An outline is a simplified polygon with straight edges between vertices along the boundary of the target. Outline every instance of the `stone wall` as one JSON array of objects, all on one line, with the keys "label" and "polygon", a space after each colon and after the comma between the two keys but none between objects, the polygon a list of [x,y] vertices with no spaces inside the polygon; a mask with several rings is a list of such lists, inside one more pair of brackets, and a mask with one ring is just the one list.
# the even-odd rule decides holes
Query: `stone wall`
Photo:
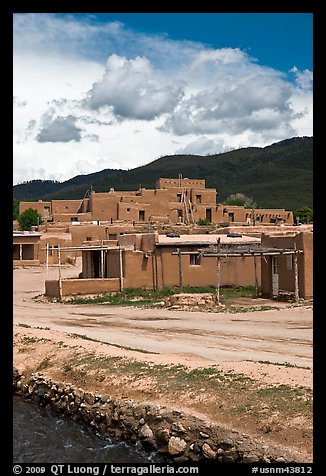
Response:
[{"label": "stone wall", "polygon": [[268,463],[305,462],[297,452],[286,452],[282,447],[262,446],[260,442],[256,442],[248,436],[202,420],[178,410],[144,402],[139,403],[129,399],[114,400],[107,394],[97,395],[68,383],[61,383],[36,373],[27,378],[14,368],[13,377],[14,392],[43,406],[49,406],[63,415],[82,423],[89,425],[96,431],[106,436],[133,443],[140,441],[145,450],[152,452],[154,450],[176,462],[195,461],[214,461],[218,463],[231,463],[236,462],[243,463],[264,462]]}]

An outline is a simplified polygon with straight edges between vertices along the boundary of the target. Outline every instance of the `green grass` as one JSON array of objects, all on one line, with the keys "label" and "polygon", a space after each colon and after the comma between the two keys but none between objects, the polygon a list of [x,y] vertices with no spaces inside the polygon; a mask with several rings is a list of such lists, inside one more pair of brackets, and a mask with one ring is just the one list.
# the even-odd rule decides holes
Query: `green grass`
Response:
[{"label": "green grass", "polygon": [[143,349],[135,348],[107,342],[92,338],[86,335],[71,333],[72,334],[68,334],[72,337],[79,338],[90,341],[102,343],[100,344],[106,344],[114,347],[121,348],[121,349],[135,351],[148,354],[158,354],[158,352],[146,351],[148,350]]},{"label": "green grass", "polygon": [[[165,298],[174,294],[185,293],[210,293],[215,294],[216,290],[215,288],[210,286],[198,287],[185,286],[182,288],[169,286],[155,291],[146,289],[127,289],[121,292],[106,294],[94,297],[78,297],[63,301],[68,304],[103,304],[117,306],[141,306],[154,304],[161,301]],[[242,287],[230,286],[220,288],[220,293],[221,301],[237,297],[255,297],[255,287],[253,286]]]},{"label": "green grass", "polygon": [[307,366],[300,366],[286,362],[280,362],[262,361],[252,361],[262,364],[266,364],[271,365],[282,366],[290,368],[311,369]]}]

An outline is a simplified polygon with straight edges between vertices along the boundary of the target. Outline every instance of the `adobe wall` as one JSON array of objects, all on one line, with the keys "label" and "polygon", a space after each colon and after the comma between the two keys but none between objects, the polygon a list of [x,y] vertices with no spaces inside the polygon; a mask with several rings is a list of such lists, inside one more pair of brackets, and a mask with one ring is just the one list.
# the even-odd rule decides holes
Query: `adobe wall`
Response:
[{"label": "adobe wall", "polygon": [[59,284],[59,280],[46,280],[45,283],[45,296],[56,298],[60,298],[60,291]]},{"label": "adobe wall", "polygon": [[40,261],[37,259],[29,260],[27,259],[23,260],[15,259],[14,257],[13,262],[13,267],[20,266],[38,266],[40,265]]},{"label": "adobe wall", "polygon": [[[249,256],[244,258],[221,258],[220,272],[221,286],[229,285],[238,286],[255,286],[255,281],[254,260]],[[190,265],[190,255],[181,255],[182,279],[183,285],[196,286],[216,286],[216,276],[217,262],[216,258],[211,257],[201,257],[201,265]],[[157,248],[159,267],[158,273],[160,286],[179,286],[179,276],[178,255],[171,255],[171,251],[176,251],[177,248],[171,247],[161,247]],[[257,272],[258,284],[260,287],[261,281],[261,268],[260,259],[257,259]],[[182,251],[193,251],[194,247],[182,247]]]},{"label": "adobe wall", "polygon": [[[54,247],[68,247],[72,245],[72,237],[70,233],[53,233],[50,232],[42,234],[39,247],[39,258],[41,263],[44,264],[46,263],[46,246],[49,245],[48,260],[48,264],[59,264],[59,257],[58,252],[53,250]],[[69,262],[77,256],[77,253],[72,250],[70,252],[62,251],[60,254],[60,259],[61,263],[65,263]]]},{"label": "adobe wall", "polygon": [[[262,246],[267,246],[271,247],[293,249],[296,242],[297,249],[301,249],[305,253],[297,255],[298,264],[299,297],[306,299],[310,299],[313,295],[313,232],[301,232],[290,235],[262,234]],[[294,269],[289,266],[289,258],[285,256],[278,256],[279,289],[285,291],[294,292],[295,288],[294,281]],[[272,271],[272,258],[267,256],[266,263],[263,259],[261,271],[262,275],[262,291],[264,296],[272,296],[272,285],[271,281]]]},{"label": "adobe wall", "polygon": [[25,211],[30,208],[34,209],[35,210],[44,218],[45,218],[45,209],[48,208],[51,215],[51,202],[44,202],[41,200],[34,202],[27,202],[21,201],[19,204],[19,214],[23,213]]},{"label": "adobe wall", "polygon": [[[61,280],[61,295],[63,296],[96,294],[100,294],[119,291],[120,289],[120,282],[118,278],[104,278],[102,279],[67,279]],[[45,295],[49,297],[59,297],[59,280],[54,280],[48,281],[48,279],[45,283]]]},{"label": "adobe wall", "polygon": [[154,256],[146,254],[145,252],[139,251],[127,250],[123,252],[123,268],[124,284],[124,288],[148,288],[153,289],[155,286],[155,271]]}]

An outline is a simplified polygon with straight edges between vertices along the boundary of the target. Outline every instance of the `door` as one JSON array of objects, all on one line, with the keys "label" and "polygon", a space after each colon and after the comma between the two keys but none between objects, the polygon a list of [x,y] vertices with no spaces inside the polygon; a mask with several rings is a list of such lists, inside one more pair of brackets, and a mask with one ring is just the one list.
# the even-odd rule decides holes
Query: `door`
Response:
[{"label": "door", "polygon": [[210,209],[206,209],[206,221],[211,222],[212,222],[212,210]]}]

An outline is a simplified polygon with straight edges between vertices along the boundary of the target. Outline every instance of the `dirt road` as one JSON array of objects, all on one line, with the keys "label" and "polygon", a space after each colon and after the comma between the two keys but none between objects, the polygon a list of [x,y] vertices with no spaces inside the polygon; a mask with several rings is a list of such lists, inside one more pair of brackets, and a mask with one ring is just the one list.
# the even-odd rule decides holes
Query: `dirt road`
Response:
[{"label": "dirt road", "polygon": [[[14,323],[29,325],[35,327],[45,327],[55,330],[84,335],[94,339],[122,346],[154,352],[164,355],[172,362],[187,363],[197,359],[204,365],[233,361],[264,361],[285,363],[312,368],[312,309],[307,307],[283,308],[275,310],[247,312],[242,314],[175,311],[164,309],[150,309],[115,307],[100,305],[72,305],[60,303],[37,302],[34,297],[44,292],[44,280],[46,276],[44,268],[16,268],[14,272]],[[62,269],[62,277],[77,276],[80,269],[72,266],[67,266]],[[49,268],[48,279],[56,279],[59,271],[55,268]]]}]

